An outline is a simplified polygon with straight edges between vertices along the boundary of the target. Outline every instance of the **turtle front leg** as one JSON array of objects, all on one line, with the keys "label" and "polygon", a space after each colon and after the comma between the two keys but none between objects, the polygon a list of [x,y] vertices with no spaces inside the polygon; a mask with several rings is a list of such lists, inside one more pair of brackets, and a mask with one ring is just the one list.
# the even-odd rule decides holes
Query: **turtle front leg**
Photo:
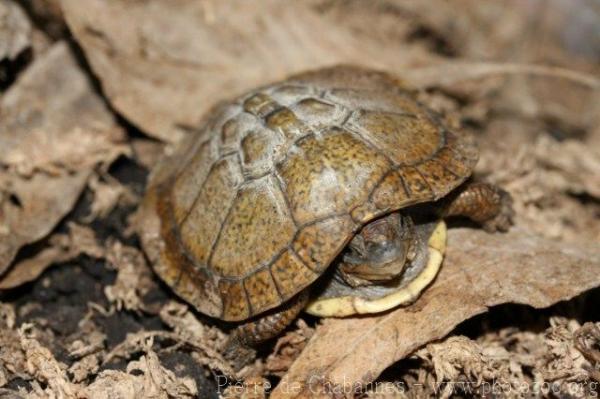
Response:
[{"label": "turtle front leg", "polygon": [[240,325],[232,331],[225,345],[224,352],[225,357],[233,362],[236,368],[241,368],[250,361],[253,356],[253,352],[252,348],[260,343],[272,338],[276,336],[284,330],[298,315],[305,307],[308,301],[308,292],[305,290],[275,310],[261,317],[252,320]]},{"label": "turtle front leg", "polygon": [[495,185],[479,181],[468,181],[459,187],[442,200],[442,207],[441,209],[443,217],[454,216],[463,216],[468,218],[481,225],[487,232],[503,231],[507,231],[512,224],[514,213],[512,206],[512,198],[509,193]]}]

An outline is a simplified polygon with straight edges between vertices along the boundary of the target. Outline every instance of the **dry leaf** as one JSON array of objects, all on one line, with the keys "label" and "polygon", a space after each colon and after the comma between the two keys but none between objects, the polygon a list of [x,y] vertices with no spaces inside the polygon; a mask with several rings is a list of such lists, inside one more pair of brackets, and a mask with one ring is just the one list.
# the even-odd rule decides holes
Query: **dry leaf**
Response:
[{"label": "dry leaf", "polygon": [[[459,38],[455,46],[473,59],[489,59],[504,51],[514,52],[514,41],[522,38],[531,23],[528,13],[514,13],[512,2],[500,2],[493,13],[488,6],[480,14],[473,0],[460,1],[464,6],[435,2],[380,1],[376,3],[311,0],[302,2],[264,1],[258,7],[251,2],[209,0],[201,2],[182,0],[171,2],[88,1],[62,0],[66,20],[104,86],[107,96],[116,109],[148,134],[166,141],[177,141],[190,128],[197,126],[203,114],[215,103],[265,83],[299,71],[339,63],[353,63],[386,69],[392,72],[411,71],[410,66],[427,64],[444,58],[427,51],[431,45],[425,40],[410,40],[411,36],[423,26],[431,28],[432,40],[449,36]],[[488,32],[490,16],[496,19],[498,14],[516,17],[516,28],[509,32],[494,30],[477,44],[472,36],[475,28],[485,26],[481,31]],[[543,67],[501,66],[491,64],[479,66],[474,74],[506,73],[539,70],[544,73],[552,69]],[[445,72],[445,68],[434,71],[437,82],[457,74]],[[581,80],[581,76],[571,71],[559,70],[556,74]],[[520,59],[524,62],[539,61],[525,51]],[[462,74],[470,69],[459,63],[452,68]],[[178,26],[166,35],[164,26]],[[598,82],[584,77],[583,83]],[[501,30],[507,26],[503,24],[497,28]]]},{"label": "dry leaf", "polygon": [[303,319],[297,319],[296,324],[297,328],[287,333],[278,339],[276,344],[272,352],[267,359],[265,368],[269,373],[280,377],[284,375],[292,364],[302,351],[314,333],[314,329],[308,326]]},{"label": "dry leaf", "polygon": [[70,223],[68,223],[69,234],[55,234],[48,239],[49,245],[33,256],[25,259],[13,265],[7,273],[0,280],[0,290],[6,289],[11,289],[36,279],[49,267],[54,264],[68,261],[77,257],[82,253],[92,257],[99,258],[104,257],[104,249],[99,246],[96,240],[94,232],[90,228]]},{"label": "dry leaf", "polygon": [[[318,1],[290,2],[272,0],[264,1],[258,6],[250,1],[201,1],[181,0],[170,2],[146,2],[87,0],[62,0],[64,14],[71,31],[83,48],[92,67],[101,80],[107,96],[115,108],[146,133],[165,141],[176,141],[185,133],[187,128],[196,126],[205,112],[217,102],[254,87],[299,71],[342,62],[363,64],[393,70],[413,62],[431,59],[422,45],[408,43],[397,39],[406,36],[414,21],[402,12],[399,4],[388,3],[373,7],[363,2],[330,2]],[[165,27],[177,27],[166,34]]]},{"label": "dry leaf", "polygon": [[[430,397],[443,398],[469,396],[518,397],[553,397],[586,398],[597,394],[597,385],[591,379],[597,364],[585,360],[585,349],[578,345],[577,337],[585,336],[590,329],[597,328],[593,323],[587,323],[582,328],[576,320],[554,316],[549,318],[550,326],[544,331],[535,332],[537,323],[528,328],[505,327],[498,330],[492,328],[476,340],[461,336],[451,336],[427,345],[416,352],[411,358],[418,361],[400,363],[406,366],[394,382],[409,397]],[[379,380],[372,388],[384,390]],[[593,338],[589,344],[594,344]]]},{"label": "dry leaf", "polygon": [[448,252],[439,276],[415,304],[381,315],[370,317],[325,320],[317,329],[312,339],[273,393],[272,398],[297,397],[308,397],[318,392],[327,398],[332,390],[360,388],[371,382],[388,366],[405,357],[419,347],[433,340],[443,337],[462,321],[485,311],[491,306],[509,302],[527,304],[537,308],[547,307],[559,301],[567,300],[600,284],[600,250],[595,246],[575,246],[537,238],[514,229],[510,233],[490,235],[478,230],[454,229],[449,232]]},{"label": "dry leaf", "polygon": [[138,198],[129,187],[122,184],[117,180],[108,174],[104,174],[102,181],[98,175],[93,175],[88,182],[88,187],[94,194],[94,198],[92,202],[90,211],[84,220],[89,222],[95,219],[105,217],[118,206],[132,205],[138,202]]},{"label": "dry leaf", "polygon": [[164,368],[160,363],[157,355],[150,349],[151,343],[146,346],[146,354],[139,359],[128,364],[126,372],[111,370],[106,370],[100,373],[92,384],[80,390],[80,397],[105,399],[116,398],[130,399],[143,398],[163,399],[172,398],[195,398],[198,392],[195,381],[188,377],[179,378],[171,371]]},{"label": "dry leaf", "polygon": [[[558,142],[538,133],[535,126],[529,126],[517,118],[495,120],[488,124],[487,137],[476,171],[485,174],[488,179],[500,185],[513,195],[517,225],[533,233],[552,239],[558,239],[575,243],[585,241],[592,243],[600,242],[600,214],[598,204],[592,199],[600,197],[600,152],[595,148],[575,140],[567,140]],[[582,200],[577,196],[589,197],[591,201]],[[511,132],[511,137],[505,139],[507,130]],[[497,156],[498,152],[513,156]],[[496,139],[504,137],[499,144]]]},{"label": "dry leaf", "polygon": [[[50,177],[39,174],[27,179],[12,176],[8,186],[0,188],[0,276],[7,269],[17,252],[22,246],[36,241],[49,234],[62,217],[72,209],[84,186],[88,175],[86,170],[72,175],[68,174],[58,177]],[[3,173],[0,170],[0,179]]]},{"label": "dry leaf", "polygon": [[216,327],[204,324],[191,312],[187,306],[173,301],[168,303],[161,309],[160,314],[162,321],[172,329],[175,335],[177,341],[185,343],[193,348],[197,354],[194,358],[201,364],[207,365],[212,369],[220,370],[226,375],[233,376],[241,374],[244,370],[236,373],[230,363],[224,357],[220,350],[223,346],[227,339],[224,333]]},{"label": "dry leaf", "polygon": [[25,355],[27,372],[37,380],[46,384],[45,389],[37,388],[31,394],[32,398],[56,397],[59,398],[74,398],[77,391],[77,387],[69,381],[66,371],[66,366],[56,360],[52,353],[46,348],[39,343],[35,337],[29,335],[28,330],[30,325],[24,325],[19,329],[19,333],[22,349]]},{"label": "dry leaf", "polygon": [[106,296],[109,302],[115,306],[116,310],[120,311],[123,309],[131,311],[139,311],[144,310],[144,305],[141,299],[150,289],[157,289],[152,281],[152,273],[146,262],[144,256],[138,249],[123,245],[120,241],[116,241],[108,245],[106,257],[107,261],[113,268],[117,270],[117,277],[114,284],[106,286],[104,290]]},{"label": "dry leaf", "polygon": [[163,143],[154,140],[144,139],[132,139],[131,143],[134,157],[139,164],[149,170],[153,168],[164,154],[165,147]]},{"label": "dry leaf", "polygon": [[85,182],[97,163],[111,163],[118,155],[127,152],[128,148],[123,142],[125,136],[101,99],[94,91],[88,77],[81,71],[66,43],[57,43],[27,69],[19,79],[0,100],[0,203],[0,275],[5,271],[20,247],[45,237],[73,206],[85,186]]},{"label": "dry leaf", "polygon": [[14,60],[23,51],[31,45],[31,39],[32,29],[31,24],[25,13],[17,4],[10,0],[0,0],[0,60],[5,59]]},{"label": "dry leaf", "polygon": [[[14,310],[6,308],[10,305],[0,304],[0,388],[7,383],[14,376],[23,378],[27,378],[25,355],[21,348],[19,335],[17,331],[13,329],[14,325]],[[4,322],[1,318],[8,316],[9,322],[7,326]]]},{"label": "dry leaf", "polygon": [[66,25],[63,18],[59,0],[19,0],[24,4],[32,18],[36,21],[36,25],[43,29],[48,35],[56,40],[68,36]]},{"label": "dry leaf", "polygon": [[560,318],[553,318],[551,321],[552,326],[546,333],[546,345],[547,345],[545,362],[538,367],[542,370],[537,377],[542,381],[554,381],[558,380],[573,381],[585,381],[589,376],[586,370],[590,368],[590,364],[576,346],[575,335],[582,327],[575,321],[568,322],[564,319]]}]

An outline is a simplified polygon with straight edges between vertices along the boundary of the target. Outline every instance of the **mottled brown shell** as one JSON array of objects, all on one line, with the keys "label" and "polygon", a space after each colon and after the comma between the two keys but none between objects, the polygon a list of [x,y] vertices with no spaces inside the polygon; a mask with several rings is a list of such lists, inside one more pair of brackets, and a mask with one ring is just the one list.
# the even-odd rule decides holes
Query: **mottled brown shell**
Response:
[{"label": "mottled brown shell", "polygon": [[435,200],[445,195],[470,175],[477,159],[477,150],[469,139],[444,129],[433,114],[412,99],[396,80],[383,73],[351,67],[340,66],[307,73],[253,91],[231,102],[215,107],[200,130],[185,141],[174,155],[160,164],[155,171],[143,206],[141,234],[143,243],[159,275],[183,298],[208,315],[231,321],[243,320],[280,305],[318,278],[361,226],[380,215],[417,203]]}]

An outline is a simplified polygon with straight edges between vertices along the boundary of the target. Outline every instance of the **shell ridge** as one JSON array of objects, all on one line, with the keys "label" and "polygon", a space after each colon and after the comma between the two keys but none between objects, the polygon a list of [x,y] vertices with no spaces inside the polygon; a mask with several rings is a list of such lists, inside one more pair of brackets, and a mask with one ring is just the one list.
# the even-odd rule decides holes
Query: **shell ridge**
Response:
[{"label": "shell ridge", "polygon": [[230,216],[234,208],[235,201],[238,197],[239,190],[237,191],[231,202],[228,207],[225,217],[219,227],[219,230],[213,242],[212,242],[208,257],[207,258],[207,266],[212,268],[212,260],[214,255],[215,249],[221,237],[224,227]]},{"label": "shell ridge", "polygon": [[273,174],[277,187],[281,193],[285,203],[289,217],[290,217],[296,229],[298,230],[299,226],[297,221],[293,214],[293,213],[290,201],[286,191],[284,190],[283,185],[284,184],[276,168],[274,168]]}]

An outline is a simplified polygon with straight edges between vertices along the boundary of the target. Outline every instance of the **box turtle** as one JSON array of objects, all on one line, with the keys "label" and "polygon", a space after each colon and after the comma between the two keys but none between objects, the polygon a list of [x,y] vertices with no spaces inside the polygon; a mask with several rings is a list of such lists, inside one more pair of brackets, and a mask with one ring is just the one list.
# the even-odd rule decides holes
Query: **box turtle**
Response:
[{"label": "box turtle", "polygon": [[469,180],[479,155],[471,138],[446,129],[436,114],[419,103],[397,78],[382,72],[350,66],[337,66],[296,75],[284,81],[258,88],[231,101],[218,104],[208,113],[198,130],[191,134],[153,171],[140,213],[139,233],[145,250],[159,276],[182,298],[204,314],[226,321],[239,322],[231,338],[248,346],[278,334],[304,309],[315,315],[336,316],[383,311],[415,299],[435,276],[443,257],[445,242],[444,216],[466,216],[491,231],[507,229],[511,222],[512,209],[509,194],[491,184]]}]

